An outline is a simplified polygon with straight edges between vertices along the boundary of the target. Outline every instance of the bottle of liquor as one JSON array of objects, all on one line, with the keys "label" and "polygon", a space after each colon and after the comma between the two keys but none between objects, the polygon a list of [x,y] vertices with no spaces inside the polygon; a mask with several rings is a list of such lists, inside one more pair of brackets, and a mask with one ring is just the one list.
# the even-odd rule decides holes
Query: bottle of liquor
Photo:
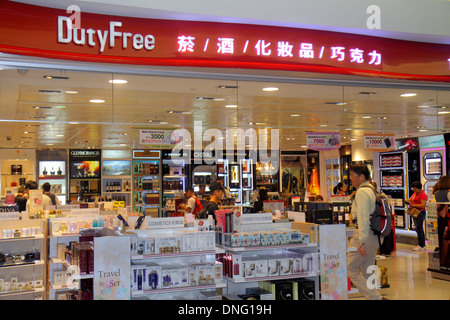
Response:
[{"label": "bottle of liquor", "polygon": [[344,220],[344,206],[340,206],[339,211],[339,217],[338,224],[342,224]]},{"label": "bottle of liquor", "polygon": [[108,181],[106,184],[105,192],[110,192],[110,186]]},{"label": "bottle of liquor", "polygon": [[345,206],[344,212],[345,216],[345,223],[348,227],[349,225],[349,221],[350,223],[349,216],[350,212],[349,211],[349,206]]},{"label": "bottle of liquor", "polygon": [[62,172],[59,166],[57,173],[57,175],[62,175]]},{"label": "bottle of liquor", "polygon": [[43,172],[42,172],[45,177],[48,173],[46,169],[46,166],[44,166],[44,168]]}]

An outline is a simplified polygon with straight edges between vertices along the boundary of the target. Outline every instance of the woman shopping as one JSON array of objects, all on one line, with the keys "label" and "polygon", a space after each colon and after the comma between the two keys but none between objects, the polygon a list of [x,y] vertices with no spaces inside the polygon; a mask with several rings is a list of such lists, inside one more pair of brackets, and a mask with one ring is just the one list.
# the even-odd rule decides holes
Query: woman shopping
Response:
[{"label": "woman shopping", "polygon": [[342,182],[340,182],[334,187],[333,192],[336,195],[345,196],[347,195],[347,191],[348,189],[346,184]]},{"label": "woman shopping", "polygon": [[425,250],[425,240],[424,227],[424,223],[426,212],[426,204],[428,197],[426,193],[422,189],[422,184],[417,181],[411,184],[412,189],[414,192],[412,196],[405,202],[410,206],[416,209],[420,212],[417,217],[413,217],[414,222],[416,230],[418,237],[418,245],[412,250],[416,251],[421,250]]}]

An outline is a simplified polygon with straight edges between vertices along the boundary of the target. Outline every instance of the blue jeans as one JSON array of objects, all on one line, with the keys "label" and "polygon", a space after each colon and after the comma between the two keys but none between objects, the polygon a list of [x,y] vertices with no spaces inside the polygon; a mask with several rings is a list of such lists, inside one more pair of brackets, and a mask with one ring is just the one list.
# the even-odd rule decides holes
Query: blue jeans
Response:
[{"label": "blue jeans", "polygon": [[426,212],[424,211],[422,211],[417,218],[413,218],[416,229],[416,230],[418,237],[418,245],[423,248],[424,246],[425,248],[425,238],[424,227],[424,223]]}]

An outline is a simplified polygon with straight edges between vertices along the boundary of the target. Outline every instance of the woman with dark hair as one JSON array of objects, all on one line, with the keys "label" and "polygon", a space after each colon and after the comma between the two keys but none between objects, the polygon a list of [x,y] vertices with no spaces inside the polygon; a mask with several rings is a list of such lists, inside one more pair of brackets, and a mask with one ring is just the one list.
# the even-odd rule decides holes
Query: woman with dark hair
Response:
[{"label": "woman with dark hair", "polygon": [[417,218],[413,218],[416,230],[418,237],[418,246],[413,249],[415,251],[421,250],[425,250],[425,241],[424,226],[423,226],[425,218],[426,212],[426,204],[428,197],[426,193],[422,189],[422,184],[418,181],[411,183],[411,187],[414,192],[412,196],[408,200],[404,201],[421,212]]},{"label": "woman with dark hair", "polygon": [[346,184],[342,182],[340,182],[334,187],[333,192],[336,195],[345,196],[347,195],[347,191],[348,189]]},{"label": "woman with dark hair", "polygon": [[263,201],[268,200],[268,193],[267,189],[260,189],[259,192],[259,196],[257,201],[255,201],[254,205],[253,212],[262,212],[263,210]]}]

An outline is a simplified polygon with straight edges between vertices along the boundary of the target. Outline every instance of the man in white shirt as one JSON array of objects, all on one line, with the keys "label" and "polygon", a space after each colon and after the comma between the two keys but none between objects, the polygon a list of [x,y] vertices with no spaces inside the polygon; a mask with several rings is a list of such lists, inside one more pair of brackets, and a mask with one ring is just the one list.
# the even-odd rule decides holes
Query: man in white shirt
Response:
[{"label": "man in white shirt", "polygon": [[[376,288],[374,273],[375,269],[370,267],[375,265],[376,254],[379,246],[378,238],[370,228],[370,215],[375,209],[375,204],[376,200],[375,193],[370,189],[374,187],[370,183],[370,172],[366,165],[361,163],[358,163],[351,166],[350,171],[350,177],[352,184],[357,190],[353,201],[351,214],[356,221],[357,226],[354,232],[353,238],[350,240],[349,247],[354,247],[358,249],[357,251],[348,253],[348,275],[355,286],[368,300],[381,300],[382,298],[379,292]],[[373,281],[368,280],[370,276]],[[360,266],[362,273],[359,271]],[[370,186],[368,188],[362,186]]]},{"label": "man in white shirt", "polygon": [[[36,181],[30,180],[25,183],[26,193],[28,194],[27,209],[28,214],[30,211],[30,205],[33,200],[29,197],[30,190],[37,190],[38,188]],[[52,200],[47,195],[43,194],[42,195],[42,206],[43,210],[45,210],[47,206],[52,206]]]},{"label": "man in white shirt", "polygon": [[193,187],[187,187],[186,190],[186,196],[188,199],[186,203],[186,204],[181,203],[178,207],[185,211],[185,217],[186,215],[187,214],[193,214],[195,219],[196,217],[196,213],[202,209],[202,205],[199,203],[197,203],[198,201],[195,196]]}]

